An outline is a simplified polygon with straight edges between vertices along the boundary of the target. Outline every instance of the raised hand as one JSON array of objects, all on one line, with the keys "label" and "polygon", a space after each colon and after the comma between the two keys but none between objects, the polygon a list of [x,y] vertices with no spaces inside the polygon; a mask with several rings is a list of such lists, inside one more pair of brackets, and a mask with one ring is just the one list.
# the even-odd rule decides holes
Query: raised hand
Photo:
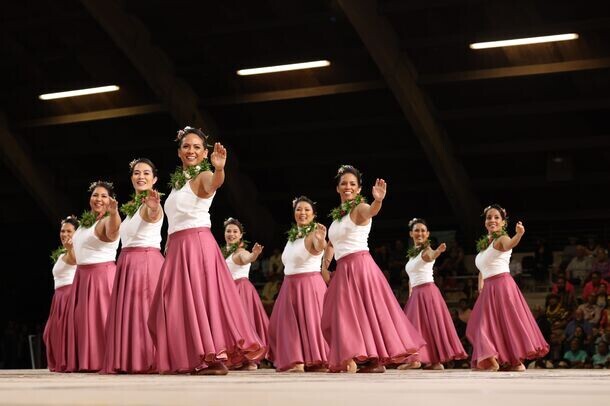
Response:
[{"label": "raised hand", "polygon": [[66,239],[66,240],[63,244],[65,248],[69,251],[72,250],[73,246],[72,236]]},{"label": "raised hand", "polygon": [[252,246],[252,251],[251,251],[254,255],[258,256],[262,253],[264,246],[260,245],[259,243],[255,243],[253,247]]},{"label": "raised hand", "polygon": [[318,222],[314,231],[314,237],[317,239],[321,240],[325,240],[327,231],[326,227],[322,224]]},{"label": "raised hand", "polygon": [[438,246],[437,251],[440,253],[445,252],[447,247],[445,243],[442,243]]},{"label": "raised hand", "polygon": [[518,221],[515,227],[515,230],[517,234],[522,235],[525,233],[525,229],[521,221]]},{"label": "raised hand", "polygon": [[384,179],[376,179],[376,181],[372,189],[372,195],[375,200],[381,201],[385,198],[387,189],[387,185]]},{"label": "raised hand", "polygon": [[143,200],[143,204],[144,204],[149,208],[153,210],[159,209],[160,205],[160,196],[159,192],[153,189],[151,189]]},{"label": "raised hand", "polygon": [[[111,197],[109,199],[109,203],[107,207],[107,212],[111,215],[117,214],[118,212],[118,201]],[[97,220],[99,220],[104,217],[105,213],[102,213],[98,214]]]},{"label": "raised hand", "polygon": [[224,146],[218,142],[214,144],[214,149],[210,157],[210,161],[216,170],[220,170],[224,169],[225,163],[226,165],[227,152]]}]

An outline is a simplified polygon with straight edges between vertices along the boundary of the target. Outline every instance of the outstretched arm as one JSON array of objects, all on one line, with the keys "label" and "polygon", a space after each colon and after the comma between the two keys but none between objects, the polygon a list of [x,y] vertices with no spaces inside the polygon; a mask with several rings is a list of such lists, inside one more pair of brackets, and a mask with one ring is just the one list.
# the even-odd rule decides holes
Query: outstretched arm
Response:
[{"label": "outstretched arm", "polygon": [[372,189],[372,195],[374,199],[371,204],[362,203],[357,206],[350,215],[353,213],[352,220],[358,225],[365,225],[370,219],[378,214],[382,206],[382,202],[386,195],[387,191],[387,185],[384,179],[377,179]]},{"label": "outstretched arm", "polygon": [[524,234],[525,230],[523,225],[520,220],[516,225],[515,229],[516,233],[511,239],[507,236],[503,236],[497,239],[494,244],[494,248],[495,248],[501,251],[507,251],[517,246],[521,239]]}]

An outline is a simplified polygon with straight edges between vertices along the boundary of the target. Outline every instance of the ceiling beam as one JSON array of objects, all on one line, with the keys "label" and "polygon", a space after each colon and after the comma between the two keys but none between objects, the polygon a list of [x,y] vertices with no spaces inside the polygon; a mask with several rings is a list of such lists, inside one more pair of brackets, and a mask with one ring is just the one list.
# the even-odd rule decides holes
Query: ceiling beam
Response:
[{"label": "ceiling beam", "polygon": [[384,81],[365,81],[361,82],[356,82],[301,88],[297,88],[275,91],[261,92],[231,96],[217,97],[202,99],[202,104],[208,106],[229,105],[255,103],[316,97],[359,92],[382,89],[387,87]]},{"label": "ceiling beam", "polygon": [[[133,64],[162,102],[179,125],[190,125],[202,128],[218,140],[218,129],[211,115],[199,108],[199,98],[190,85],[175,75],[172,61],[165,53],[151,42],[151,35],[142,22],[122,9],[120,2],[104,0],[81,0],[82,4]],[[258,204],[258,193],[254,184],[249,177],[240,172],[238,156],[230,149],[226,169],[226,178],[223,190],[235,212],[261,241],[273,241],[276,224],[271,214],[267,208]],[[243,199],[248,196],[247,202]]]},{"label": "ceiling beam", "polygon": [[439,117],[444,120],[455,120],[488,117],[515,116],[522,115],[532,115],[580,111],[603,110],[610,109],[610,99],[590,99],[588,100],[571,100],[540,102],[530,103],[474,107],[461,109],[447,110],[440,112]]},{"label": "ceiling beam", "polygon": [[474,236],[474,228],[479,220],[478,215],[480,204],[473,191],[465,171],[454,155],[452,146],[442,125],[435,117],[425,94],[416,82],[416,71],[411,62],[400,49],[399,41],[387,18],[379,15],[377,0],[339,0],[338,2],[359,35],[377,65],[419,140],[457,218],[459,218],[464,231],[469,237]]},{"label": "ceiling beam", "polygon": [[435,47],[441,47],[462,46],[466,51],[468,44],[474,42],[491,41],[495,40],[536,36],[562,32],[603,31],[607,30],[610,25],[610,18],[595,18],[597,19],[577,20],[546,24],[526,25],[519,27],[512,27],[509,29],[499,29],[495,26],[492,31],[486,32],[476,32],[456,33],[448,35],[416,37],[403,38],[401,42],[402,49],[413,49]]},{"label": "ceiling beam", "polygon": [[561,73],[585,71],[610,68],[610,58],[596,58],[592,59],[588,59],[551,63],[496,68],[466,71],[434,74],[423,74],[419,76],[418,83],[423,85],[482,80],[529,76]]},{"label": "ceiling beam", "polygon": [[69,208],[71,207],[65,199],[60,195],[55,187],[54,179],[46,172],[37,167],[27,150],[21,144],[15,135],[10,131],[5,114],[0,111],[0,153],[7,166],[13,170],[16,176],[41,208],[49,220],[53,224],[58,224],[60,219],[70,214]]},{"label": "ceiling beam", "polygon": [[60,115],[28,120],[18,123],[18,127],[36,127],[60,125],[103,120],[163,112],[167,112],[167,108],[161,104],[148,104],[143,105],[120,108],[100,110],[82,113]]}]

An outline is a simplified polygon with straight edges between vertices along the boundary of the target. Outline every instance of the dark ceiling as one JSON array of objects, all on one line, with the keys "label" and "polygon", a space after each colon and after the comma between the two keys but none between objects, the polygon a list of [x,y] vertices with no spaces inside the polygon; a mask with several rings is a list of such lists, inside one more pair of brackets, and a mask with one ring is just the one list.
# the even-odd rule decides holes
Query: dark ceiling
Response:
[{"label": "dark ceiling", "polygon": [[[115,181],[122,202],[131,193],[127,165],[134,157],[147,156],[159,166],[163,186],[178,162],[173,141],[176,130],[186,125],[202,126],[229,149],[228,177],[211,210],[216,234],[224,217],[239,216],[249,230],[249,238],[273,247],[281,245],[291,218],[290,201],[301,193],[318,201],[321,217],[338,203],[332,178],[339,164],[351,163],[364,171],[366,196],[376,176],[388,180],[388,195],[371,237],[380,240],[406,239],[406,222],[414,216],[427,217],[433,229],[456,230],[470,251],[472,236],[482,231],[480,208],[494,201],[505,205],[514,219],[523,219],[530,234],[560,239],[569,233],[591,233],[608,240],[610,229],[607,191],[610,185],[610,131],[607,111],[610,107],[610,11],[606,1],[346,0],[174,1],[44,0],[3,3],[1,16],[0,77],[0,137],[2,144],[0,224],[22,236],[31,236],[32,228],[41,229],[39,239],[22,238],[17,252],[26,252],[36,240],[32,257],[44,257],[57,243],[58,218],[88,207],[87,184],[99,178]],[[576,31],[581,37],[574,41],[474,51],[468,48],[470,42]],[[313,60],[328,59],[330,67],[248,77],[236,76],[236,69]],[[119,92],[50,101],[37,100],[40,93],[109,84],[120,85]]]}]

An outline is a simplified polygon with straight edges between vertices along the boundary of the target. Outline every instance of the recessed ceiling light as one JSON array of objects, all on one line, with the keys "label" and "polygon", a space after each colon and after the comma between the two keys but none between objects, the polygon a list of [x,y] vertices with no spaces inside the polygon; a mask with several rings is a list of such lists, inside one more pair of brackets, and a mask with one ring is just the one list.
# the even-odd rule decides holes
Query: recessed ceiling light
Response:
[{"label": "recessed ceiling light", "polygon": [[43,94],[38,97],[42,100],[48,100],[62,98],[73,97],[93,94],[107,92],[118,91],[119,87],[115,85],[105,86],[99,87],[68,91],[53,93]]},{"label": "recessed ceiling light", "polygon": [[504,47],[521,45],[541,43],[562,41],[578,39],[579,35],[575,33],[569,33],[567,34],[563,34],[544,36],[534,37],[515,39],[495,41],[474,43],[470,44],[470,49],[483,49],[499,47]]},{"label": "recessed ceiling light", "polygon": [[243,76],[261,74],[295,70],[315,68],[329,66],[330,62],[327,60],[320,60],[308,62],[298,63],[272,66],[256,68],[242,69],[237,71],[237,75]]}]

